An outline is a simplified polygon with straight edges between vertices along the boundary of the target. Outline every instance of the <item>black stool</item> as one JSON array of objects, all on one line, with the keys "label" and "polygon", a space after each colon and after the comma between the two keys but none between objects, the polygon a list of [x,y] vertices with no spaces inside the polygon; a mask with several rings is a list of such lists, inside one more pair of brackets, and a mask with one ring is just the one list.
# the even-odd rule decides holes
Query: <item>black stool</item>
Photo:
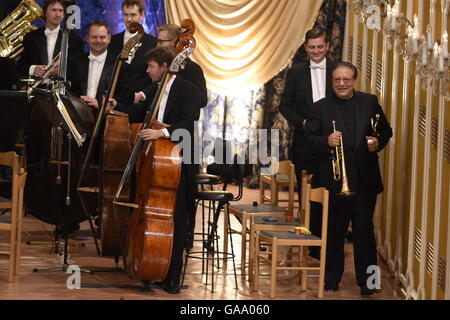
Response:
[{"label": "black stool", "polygon": [[[182,284],[183,286],[188,260],[190,258],[202,260],[202,267],[206,261],[206,284],[208,284],[208,276],[209,262],[212,261],[212,266],[211,270],[212,276],[212,292],[214,292],[214,261],[222,259],[232,259],[233,263],[233,267],[236,289],[238,289],[234,249],[232,238],[232,233],[231,224],[228,225],[227,235],[230,239],[230,244],[231,252],[220,251],[218,244],[218,239],[220,238],[217,233],[217,226],[220,215],[225,205],[229,206],[229,202],[238,201],[242,198],[243,190],[244,168],[244,164],[235,164],[231,165],[224,165],[227,169],[231,167],[232,174],[238,184],[239,188],[238,195],[234,197],[233,193],[224,190],[218,191],[198,191],[196,195],[197,205],[199,201],[211,201],[218,202],[218,204],[211,221],[211,216],[208,217],[208,232],[195,233],[202,236],[202,251],[186,251],[184,267],[182,279]],[[196,234],[192,233],[186,236],[192,237]],[[228,210],[224,210],[229,216],[225,219],[230,219],[228,212]]]}]

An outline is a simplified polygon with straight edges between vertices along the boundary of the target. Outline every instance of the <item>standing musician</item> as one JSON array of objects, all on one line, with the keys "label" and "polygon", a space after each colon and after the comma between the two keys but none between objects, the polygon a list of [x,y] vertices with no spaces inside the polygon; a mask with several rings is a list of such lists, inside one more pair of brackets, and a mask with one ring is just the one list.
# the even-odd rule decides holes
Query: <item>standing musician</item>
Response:
[{"label": "standing musician", "polygon": [[[305,134],[305,125],[307,121],[309,107],[319,100],[331,95],[333,91],[331,78],[332,78],[331,72],[336,62],[326,58],[329,48],[329,43],[325,31],[319,28],[313,28],[306,33],[304,46],[309,59],[307,62],[291,67],[287,74],[285,89],[281,99],[281,103],[279,109],[281,113],[289,122],[295,128],[293,140],[290,152],[290,156],[295,166],[298,189],[298,198],[301,199],[301,174],[302,170],[306,170],[310,173],[314,174],[314,160],[308,149]],[[313,213],[311,216],[311,230],[314,235],[321,236],[321,209],[313,208]],[[318,259],[320,256],[320,247],[310,247],[310,256]]]},{"label": "standing musician", "polygon": [[[62,0],[45,0],[43,9],[44,13],[45,26],[29,33],[25,36],[23,44],[24,48],[21,59],[19,61],[19,72],[22,77],[34,76],[37,77],[42,77],[47,70],[47,65],[57,56],[61,49],[62,30],[60,25],[64,17],[65,11],[65,2]],[[69,36],[69,58],[84,52],[82,39],[76,33],[71,30]],[[53,75],[58,75],[58,68],[56,68],[50,73]]]},{"label": "standing musician", "polygon": [[[336,65],[333,74],[333,84],[334,94],[314,104],[306,128],[306,132],[311,150],[317,158],[317,168],[312,180],[313,187],[326,187],[330,192],[330,200],[328,224],[327,255],[325,279],[325,289],[329,291],[337,291],[344,271],[344,247],[345,233],[351,220],[353,230],[353,239],[355,267],[357,283],[360,287],[361,295],[368,295],[373,294],[374,290],[367,287],[368,267],[377,264],[376,242],[374,235],[373,216],[377,195],[383,191],[383,186],[378,161],[378,154],[387,144],[392,135],[392,130],[381,107],[378,103],[376,96],[360,92],[354,90],[357,76],[357,68],[350,63],[342,62]],[[333,164],[330,160],[330,150],[337,152],[340,147],[343,157],[340,166],[340,180],[336,181],[336,174],[333,170]],[[338,194],[344,189],[343,181],[348,181],[349,189],[356,194],[352,196],[342,197]],[[379,118],[375,134],[370,120]],[[333,130],[333,121],[335,121],[336,130]]]},{"label": "standing musician", "polygon": [[[146,73],[147,64],[145,60],[145,53],[157,46],[157,40],[151,35],[144,33],[141,42],[142,46],[137,51],[135,56],[129,58],[128,63],[131,71],[130,74],[129,83],[131,83],[134,93],[134,102],[137,103],[141,101],[143,97],[143,90],[151,84],[151,80]],[[142,20],[144,19],[145,6],[143,0],[126,0],[122,2],[122,15],[126,30],[120,33],[113,35],[108,50],[116,56],[119,55],[122,50],[124,44],[137,33],[130,33],[130,25],[134,22],[142,24]],[[118,81],[122,81],[122,78]]]},{"label": "standing musician", "polygon": [[[162,94],[157,120],[171,126],[166,129],[158,130],[150,129],[142,130],[139,134],[144,140],[169,139],[175,129],[186,129],[193,137],[193,130],[196,113],[196,109],[199,104],[200,98],[197,91],[192,83],[177,76],[172,76],[167,85],[166,89]],[[186,229],[186,216],[190,206],[194,198],[192,194],[195,190],[195,181],[192,172],[191,165],[183,163],[182,168],[180,185],[177,194],[177,200],[175,209],[174,224],[174,238],[173,247],[169,270],[164,283],[164,290],[169,293],[176,294],[180,292],[180,277],[183,263],[182,256],[184,245]],[[145,57],[148,64],[147,73],[151,77],[152,81],[157,82],[161,81],[164,72],[170,65],[177,52],[176,48],[168,47],[158,47],[149,51]],[[118,104],[113,99],[112,103],[115,107],[117,104],[116,110],[127,113],[131,122],[142,122],[150,104],[143,103],[130,105],[129,106]],[[153,97],[155,93],[154,91],[149,97]]]},{"label": "standing musician", "polygon": [[[71,88],[72,92],[80,97],[88,105],[96,109],[101,105],[103,96],[108,88],[111,78],[117,57],[107,50],[110,43],[111,38],[109,25],[105,22],[100,20],[95,20],[89,24],[87,30],[86,41],[89,46],[90,52],[73,57],[69,64],[68,78],[71,82]],[[127,104],[131,104],[134,99],[129,85],[125,81],[121,81],[117,89],[116,98],[122,103]],[[120,77],[126,79],[129,69],[123,68]]]}]

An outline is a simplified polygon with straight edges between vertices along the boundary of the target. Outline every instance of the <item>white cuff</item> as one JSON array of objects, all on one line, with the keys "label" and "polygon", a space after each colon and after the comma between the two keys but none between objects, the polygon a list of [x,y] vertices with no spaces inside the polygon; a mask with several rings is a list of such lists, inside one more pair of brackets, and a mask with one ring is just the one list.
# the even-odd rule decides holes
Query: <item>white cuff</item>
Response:
[{"label": "white cuff", "polygon": [[141,94],[143,98],[143,100],[146,100],[146,96],[143,91],[140,91],[139,94]]},{"label": "white cuff", "polygon": [[162,129],[163,132],[166,138],[170,138],[170,135],[167,129]]},{"label": "white cuff", "polygon": [[36,68],[36,65],[32,65],[31,67],[30,65],[29,71],[29,75],[32,76],[33,76]]}]

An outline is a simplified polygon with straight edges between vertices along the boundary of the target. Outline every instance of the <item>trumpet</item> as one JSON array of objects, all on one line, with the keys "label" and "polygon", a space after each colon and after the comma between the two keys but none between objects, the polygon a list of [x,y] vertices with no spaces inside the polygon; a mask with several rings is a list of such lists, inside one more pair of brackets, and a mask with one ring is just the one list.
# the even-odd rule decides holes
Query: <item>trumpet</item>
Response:
[{"label": "trumpet", "polygon": [[380,114],[376,114],[375,116],[375,120],[374,118],[371,118],[371,125],[374,138],[375,137],[379,137],[380,134],[378,128],[380,116]]},{"label": "trumpet", "polygon": [[[340,143],[338,146],[331,150],[332,156],[332,160],[333,176],[335,181],[342,181],[341,191],[338,194],[338,196],[347,197],[353,196],[355,193],[350,190],[348,181],[348,177],[346,172],[346,168],[344,152],[343,141],[342,134],[340,137]],[[334,119],[332,122],[333,128],[333,132],[337,132],[336,131]]]}]

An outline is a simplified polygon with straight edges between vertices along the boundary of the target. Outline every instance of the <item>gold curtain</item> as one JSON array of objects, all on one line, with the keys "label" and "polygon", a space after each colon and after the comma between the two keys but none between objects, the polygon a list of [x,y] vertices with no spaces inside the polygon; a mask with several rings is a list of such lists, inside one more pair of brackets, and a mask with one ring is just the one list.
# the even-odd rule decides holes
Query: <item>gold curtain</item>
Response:
[{"label": "gold curtain", "polygon": [[238,90],[250,90],[261,86],[271,79],[289,63],[296,51],[303,42],[306,31],[312,27],[323,1],[319,0],[183,0],[165,0],[166,13],[169,23],[179,24],[184,18],[191,18],[196,24],[195,37],[197,41],[197,47],[191,58],[202,66],[207,81],[208,89],[221,94],[236,94]]}]

